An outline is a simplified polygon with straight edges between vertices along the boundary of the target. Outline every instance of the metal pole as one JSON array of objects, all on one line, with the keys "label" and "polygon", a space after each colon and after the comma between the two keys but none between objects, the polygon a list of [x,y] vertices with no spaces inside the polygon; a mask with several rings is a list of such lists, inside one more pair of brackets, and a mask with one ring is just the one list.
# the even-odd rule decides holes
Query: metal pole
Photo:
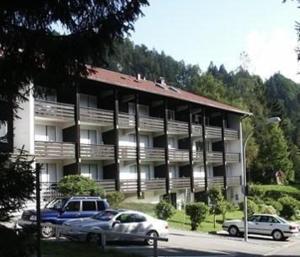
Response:
[{"label": "metal pole", "polygon": [[37,257],[41,257],[41,220],[40,197],[40,171],[41,167],[40,164],[36,164],[36,208],[37,226],[37,238],[36,247]]}]

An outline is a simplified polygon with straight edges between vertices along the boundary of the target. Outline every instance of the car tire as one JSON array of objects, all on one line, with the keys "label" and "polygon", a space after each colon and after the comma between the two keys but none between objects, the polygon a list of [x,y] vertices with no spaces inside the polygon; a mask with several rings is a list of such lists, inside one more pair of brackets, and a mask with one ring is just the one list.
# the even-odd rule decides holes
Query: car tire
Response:
[{"label": "car tire", "polygon": [[55,228],[51,225],[43,225],[41,228],[41,236],[44,238],[50,238],[54,236],[55,234]]},{"label": "car tire", "polygon": [[284,238],[283,233],[279,230],[274,230],[272,233],[272,235],[273,239],[277,241],[281,241],[285,239]]},{"label": "car tire", "polygon": [[228,228],[228,232],[230,236],[235,236],[235,237],[239,235],[240,234],[239,230],[237,226],[231,226]]},{"label": "car tire", "polygon": [[[159,237],[159,235],[157,231],[151,230],[153,231],[149,231],[146,235],[147,236],[155,237]],[[154,240],[152,239],[145,239],[145,244],[151,246],[155,245],[154,244]]]},{"label": "car tire", "polygon": [[92,243],[95,244],[93,243],[100,244],[101,242],[101,235],[94,233],[89,233],[87,236],[86,240],[88,243]]}]

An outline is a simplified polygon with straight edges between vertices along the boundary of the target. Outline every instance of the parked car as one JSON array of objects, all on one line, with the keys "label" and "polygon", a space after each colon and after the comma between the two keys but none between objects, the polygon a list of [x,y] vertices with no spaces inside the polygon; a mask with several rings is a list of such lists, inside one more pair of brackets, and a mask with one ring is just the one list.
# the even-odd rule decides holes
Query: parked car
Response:
[{"label": "parked car", "polygon": [[[299,225],[289,222],[282,218],[276,215],[264,214],[256,214],[248,218],[248,234],[255,234],[272,236],[274,240],[285,240],[290,237],[297,235],[299,232]],[[237,236],[240,234],[244,233],[244,220],[228,220],[223,223],[223,229],[228,232],[232,236]]]},{"label": "parked car", "polygon": [[[41,210],[41,222],[46,223],[57,224],[61,224],[66,221],[72,219],[77,219],[89,217],[93,216],[99,212],[109,208],[109,204],[106,200],[99,197],[89,196],[74,196],[72,197],[67,197],[57,198],[48,203],[45,208]],[[29,226],[36,224],[36,210],[27,210],[23,212],[20,220],[18,220],[18,224],[22,227]],[[42,226],[41,233],[43,237],[48,238],[54,236],[55,230],[52,226],[46,225]]]},{"label": "parked car", "polygon": [[[63,235],[72,239],[84,240],[89,241],[96,240],[96,241],[100,240],[100,234],[96,234],[92,232],[89,232],[89,230],[105,230],[115,232],[119,232],[128,233],[145,236],[162,237],[168,237],[168,224],[166,221],[157,219],[145,214],[141,212],[134,211],[128,210],[119,210],[109,209],[89,218],[84,219],[72,220],[64,222],[62,229],[62,233]],[[127,241],[130,239],[125,237],[111,236],[107,235],[107,240],[110,241],[119,240],[123,240]],[[146,244],[151,245],[155,242],[149,239],[144,241]],[[140,239],[132,239],[135,240],[142,240]]]}]

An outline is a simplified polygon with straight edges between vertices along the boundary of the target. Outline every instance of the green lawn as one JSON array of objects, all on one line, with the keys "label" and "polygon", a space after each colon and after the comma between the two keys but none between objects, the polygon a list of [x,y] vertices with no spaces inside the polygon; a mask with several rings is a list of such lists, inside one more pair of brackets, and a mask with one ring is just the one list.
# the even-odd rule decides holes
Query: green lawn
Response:
[{"label": "green lawn", "polygon": [[126,257],[140,257],[137,255],[132,254],[130,255],[123,252],[113,251],[111,250],[103,252],[100,248],[95,245],[81,242],[60,241],[50,240],[52,241],[47,240],[43,240],[41,244],[42,254],[43,257],[70,257],[68,256],[77,257],[115,257],[119,256]]},{"label": "green lawn", "polygon": [[[168,222],[170,227],[173,228],[185,230],[190,230],[190,221],[189,217],[184,214],[184,211],[177,210],[174,216],[169,219]],[[216,228],[214,228],[213,217],[213,215],[209,215],[206,219],[201,225],[198,229],[198,231],[206,232],[210,232],[217,231],[222,229],[222,219],[221,214],[217,216]],[[150,215],[155,216],[154,211],[154,204],[140,203],[132,202],[130,203],[122,203],[121,207],[124,208],[140,211],[144,212]],[[226,219],[240,219],[243,217],[243,213],[240,211],[235,211],[231,212],[227,212]]]}]

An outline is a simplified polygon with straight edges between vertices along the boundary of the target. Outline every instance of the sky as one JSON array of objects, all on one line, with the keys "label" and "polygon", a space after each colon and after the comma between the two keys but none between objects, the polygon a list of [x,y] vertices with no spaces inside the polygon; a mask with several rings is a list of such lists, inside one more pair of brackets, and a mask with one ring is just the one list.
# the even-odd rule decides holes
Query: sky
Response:
[{"label": "sky", "polygon": [[[297,45],[296,20],[300,21],[300,10],[297,1],[289,0],[285,3],[280,0],[149,0],[150,6],[143,8],[144,16],[138,19],[134,25],[135,31],[131,33],[131,39],[137,44],[143,44],[151,49],[155,48],[159,52],[163,51],[177,60],[183,60],[189,64],[198,64],[202,71],[206,70],[211,60],[217,65],[224,64],[228,71],[234,70],[242,64],[252,73],[260,75],[263,79],[267,79],[274,73],[278,72],[300,83],[300,66],[297,61],[296,49]],[[243,52],[247,54],[241,58]]]}]

